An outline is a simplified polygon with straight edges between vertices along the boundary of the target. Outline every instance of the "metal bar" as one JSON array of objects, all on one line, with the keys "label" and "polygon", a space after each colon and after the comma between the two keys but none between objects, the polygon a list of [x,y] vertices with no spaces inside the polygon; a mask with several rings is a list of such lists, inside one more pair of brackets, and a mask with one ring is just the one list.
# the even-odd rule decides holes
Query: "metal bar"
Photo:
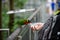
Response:
[{"label": "metal bar", "polygon": [[22,29],[18,28],[6,39],[9,40],[15,40],[20,32],[20,30]]},{"label": "metal bar", "polygon": [[8,33],[8,37],[9,35],[9,29],[0,29],[0,31],[7,31]]},{"label": "metal bar", "polygon": [[10,29],[8,29],[0,29],[0,31],[6,31]]},{"label": "metal bar", "polygon": [[29,40],[31,40],[31,27],[29,30]]},{"label": "metal bar", "polygon": [[31,9],[24,9],[16,10],[8,11],[7,14],[19,13],[24,12],[34,11],[36,9],[33,8]]},{"label": "metal bar", "polygon": [[36,8],[36,11],[27,19],[30,20],[36,15],[39,10],[40,12],[41,4],[40,6],[37,10]]}]

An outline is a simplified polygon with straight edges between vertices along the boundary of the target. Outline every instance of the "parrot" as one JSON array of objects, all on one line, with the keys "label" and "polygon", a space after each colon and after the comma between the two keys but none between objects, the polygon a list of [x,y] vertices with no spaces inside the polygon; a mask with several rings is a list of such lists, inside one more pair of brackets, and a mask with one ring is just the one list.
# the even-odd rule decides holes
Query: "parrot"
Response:
[{"label": "parrot", "polygon": [[22,25],[26,25],[31,22],[29,21],[31,20],[24,19],[20,19],[17,23],[17,24]]}]

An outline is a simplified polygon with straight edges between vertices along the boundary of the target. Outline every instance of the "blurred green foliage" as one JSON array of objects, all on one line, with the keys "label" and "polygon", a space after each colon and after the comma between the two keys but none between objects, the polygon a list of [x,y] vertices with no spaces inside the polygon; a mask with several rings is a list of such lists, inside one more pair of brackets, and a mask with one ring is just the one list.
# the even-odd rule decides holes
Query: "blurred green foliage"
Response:
[{"label": "blurred green foliage", "polygon": [[14,6],[22,9],[24,7],[24,3],[25,4],[27,0],[17,0],[19,1],[15,0],[14,1],[15,3],[14,4],[16,5]]},{"label": "blurred green foliage", "polygon": [[[9,15],[6,14],[9,9],[9,1],[7,0],[3,0],[7,2],[2,3],[2,28],[8,28],[9,19]],[[26,0],[14,0],[13,4],[14,2],[14,9],[21,9],[25,6],[23,5],[28,1]],[[15,24],[15,22],[16,22],[21,19],[15,18],[14,23],[14,26],[12,30],[10,31],[14,31],[17,27],[19,25]],[[7,36],[7,32],[3,32],[3,39],[5,40]],[[21,17],[20,16],[20,18],[21,18]]]}]

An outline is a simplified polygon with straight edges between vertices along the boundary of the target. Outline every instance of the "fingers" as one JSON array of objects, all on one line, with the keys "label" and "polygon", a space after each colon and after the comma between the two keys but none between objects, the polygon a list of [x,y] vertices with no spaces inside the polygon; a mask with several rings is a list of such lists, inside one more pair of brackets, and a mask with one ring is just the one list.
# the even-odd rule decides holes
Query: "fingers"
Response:
[{"label": "fingers", "polygon": [[38,30],[42,29],[42,28],[44,24],[45,23],[40,23],[36,24],[32,26],[31,27],[32,30],[35,31],[33,30]]},{"label": "fingers", "polygon": [[31,28],[34,32],[36,29],[33,25]]},{"label": "fingers", "polygon": [[43,24],[38,24],[36,28],[35,26],[36,30],[41,30],[43,26]]}]

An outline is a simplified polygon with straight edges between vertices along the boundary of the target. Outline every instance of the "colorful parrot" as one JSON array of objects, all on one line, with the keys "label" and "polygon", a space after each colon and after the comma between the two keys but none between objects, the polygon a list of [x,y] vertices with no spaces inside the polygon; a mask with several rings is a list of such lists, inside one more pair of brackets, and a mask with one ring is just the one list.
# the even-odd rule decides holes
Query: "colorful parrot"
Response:
[{"label": "colorful parrot", "polygon": [[30,21],[26,19],[20,19],[17,23],[17,24],[22,25],[28,25],[26,24],[30,23]]}]

